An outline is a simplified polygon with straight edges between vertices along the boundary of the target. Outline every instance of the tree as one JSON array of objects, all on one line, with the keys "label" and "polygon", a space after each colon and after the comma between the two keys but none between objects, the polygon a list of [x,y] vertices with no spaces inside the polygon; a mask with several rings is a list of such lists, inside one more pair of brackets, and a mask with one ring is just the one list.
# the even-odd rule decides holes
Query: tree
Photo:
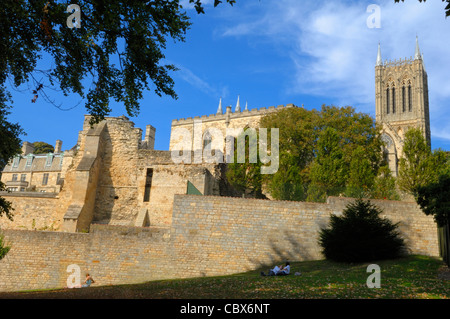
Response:
[{"label": "tree", "polygon": [[430,147],[426,142],[421,129],[419,128],[412,128],[406,131],[403,149],[403,156],[399,162],[399,175],[397,181],[400,189],[416,197],[418,187],[424,186],[430,183],[435,182],[445,166],[446,158],[445,152],[441,150],[436,150],[432,152]]},{"label": "tree", "polygon": [[348,204],[344,210],[341,216],[331,215],[330,220],[329,227],[322,229],[319,233],[319,243],[326,258],[340,262],[361,262],[397,258],[404,252],[405,245],[397,230],[398,224],[392,223],[389,219],[380,217],[382,210],[368,201],[357,199],[355,201]]},{"label": "tree", "polygon": [[[263,180],[272,197],[276,199],[287,200],[325,201],[328,195],[337,195],[358,187],[360,182],[370,188],[382,162],[380,131],[373,118],[366,114],[356,112],[354,108],[329,106],[323,105],[320,111],[295,107],[286,109],[266,115],[261,119],[260,126],[267,128],[280,128],[279,151],[279,169],[275,174],[265,175]],[[350,169],[352,164],[355,169],[352,173]],[[355,158],[354,154],[360,154]]]},{"label": "tree", "polygon": [[366,151],[364,147],[359,146],[352,152],[352,157],[349,168],[349,177],[347,182],[346,195],[349,197],[369,197],[369,192],[373,187],[375,180],[375,172],[370,161],[366,156]]},{"label": "tree", "polygon": [[[234,139],[234,155],[233,163],[229,163],[227,168],[226,175],[228,181],[239,193],[246,194],[248,193],[255,198],[264,198],[262,191],[262,179],[261,168],[262,164],[259,158],[258,144],[256,132],[254,138],[246,135],[243,131],[237,139]],[[255,156],[256,160],[251,160],[251,151]],[[246,153],[244,154],[237,151],[238,147]],[[239,145],[239,141],[244,141],[243,145]]]},{"label": "tree", "polygon": [[434,219],[440,228],[450,223],[450,174],[443,174],[439,176],[439,177],[437,182],[432,183],[418,187],[416,200],[418,204],[426,215],[430,215],[434,217]]},{"label": "tree", "polygon": [[[450,16],[450,0],[442,0],[442,2],[447,2],[447,6],[445,8],[445,13],[446,17]],[[419,2],[426,2],[426,0],[419,0]],[[401,1],[399,0],[395,0],[396,3],[398,3]],[[404,2],[404,0],[400,0],[403,2]]]},{"label": "tree", "polygon": [[315,201],[324,201],[327,195],[337,195],[344,191],[347,177],[348,175],[348,167],[345,162],[340,138],[337,132],[334,128],[328,127],[320,135],[317,144],[317,155],[311,166],[311,173],[310,175],[313,192],[309,193],[308,200]]},{"label": "tree", "polygon": [[[109,102],[111,98],[125,105],[128,115],[133,116],[138,115],[143,91],[152,87],[155,93],[160,96],[164,94],[177,98],[174,88],[174,82],[169,73],[176,70],[175,65],[161,65],[167,40],[183,41],[191,23],[179,0],[155,0],[151,1],[123,0],[98,1],[82,0],[73,1],[80,7],[81,28],[69,28],[68,23],[68,2],[53,0],[33,0],[14,1],[8,0],[1,3],[0,12],[0,169],[2,169],[9,159],[20,152],[20,134],[25,134],[19,125],[10,123],[5,119],[12,104],[11,95],[6,86],[7,80],[14,88],[31,81],[32,93],[31,103],[42,97],[49,102],[54,103],[46,89],[61,90],[64,95],[74,93],[87,100],[85,107],[92,116],[91,123],[98,122],[110,113]],[[11,204],[0,197],[0,216],[5,213],[11,218]],[[197,13],[204,13],[204,7],[200,0],[188,0],[194,4]],[[45,59],[49,64],[49,69],[37,69],[38,61]],[[92,81],[89,88],[84,88],[83,81]],[[236,0],[225,0],[233,6]],[[4,185],[0,183],[0,191],[5,190]],[[214,7],[223,1],[215,0]]]},{"label": "tree", "polygon": [[40,154],[53,153],[54,151],[54,147],[51,145],[45,142],[35,142],[33,143],[34,149],[34,153],[36,154]]},{"label": "tree", "polygon": [[[156,0],[150,1],[128,0],[95,1],[87,0],[77,0],[75,10],[80,16],[80,20],[70,26],[68,3],[55,0],[26,0],[22,1],[4,1],[0,7],[0,74],[0,89],[6,93],[5,81],[9,78],[16,87],[31,80],[34,89],[32,102],[41,97],[52,101],[46,89],[50,88],[59,89],[66,95],[73,93],[87,99],[85,107],[92,116],[92,122],[97,122],[110,113],[109,101],[112,99],[125,105],[128,115],[133,116],[139,114],[140,102],[144,90],[153,90],[158,96],[165,95],[177,98],[174,88],[174,82],[169,73],[177,68],[173,65],[161,65],[167,40],[183,41],[191,23],[179,0]],[[37,62],[45,56],[50,69],[42,70],[37,69]],[[201,0],[188,0],[194,4],[198,13],[205,13]],[[93,81],[89,88],[84,87],[83,81]],[[233,6],[236,0],[225,0]],[[214,7],[223,1],[215,0]]]},{"label": "tree", "polygon": [[309,166],[314,158],[314,153],[318,132],[317,127],[320,113],[314,110],[310,111],[303,108],[289,108],[278,112],[269,114],[261,119],[260,126],[264,128],[280,128],[279,135],[279,170],[274,174],[270,174],[264,175],[263,180],[272,197],[279,200],[305,200],[307,187],[309,183]]},{"label": "tree", "polygon": [[[11,123],[7,120],[7,116],[9,113],[9,108],[5,105],[1,103],[1,101],[4,101],[6,97],[5,95],[6,93],[0,89],[0,170],[3,170],[9,159],[18,154],[20,154],[21,150],[20,146],[21,142],[19,135],[24,133],[18,124]],[[0,197],[0,217],[5,215],[12,220],[12,213],[13,209],[11,203],[6,200],[2,197]],[[0,191],[6,191],[5,186],[0,180]]]},{"label": "tree", "polygon": [[0,233],[0,260],[4,258],[9,251],[11,247],[10,246],[6,246],[4,242],[4,235]]},{"label": "tree", "polygon": [[392,175],[392,173],[388,166],[382,166],[379,170],[379,175],[375,178],[373,186],[371,192],[371,197],[375,199],[399,200],[400,200],[400,196],[398,194],[396,190],[396,183],[395,179]]}]

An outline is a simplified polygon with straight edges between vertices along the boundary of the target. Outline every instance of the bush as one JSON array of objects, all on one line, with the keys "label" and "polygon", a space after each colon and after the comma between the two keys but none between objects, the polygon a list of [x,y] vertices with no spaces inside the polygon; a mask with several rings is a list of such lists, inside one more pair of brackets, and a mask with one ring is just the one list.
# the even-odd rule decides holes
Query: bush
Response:
[{"label": "bush", "polygon": [[368,201],[358,199],[347,205],[343,212],[342,216],[331,215],[329,228],[320,230],[320,236],[319,243],[323,249],[323,253],[327,259],[342,262],[362,262],[396,258],[401,256],[405,249],[405,245],[403,240],[397,231],[398,224],[393,224],[390,220],[380,217],[382,210]]},{"label": "bush", "polygon": [[9,251],[11,247],[7,246],[5,246],[4,242],[4,238],[3,234],[0,233],[0,260],[4,258]]}]

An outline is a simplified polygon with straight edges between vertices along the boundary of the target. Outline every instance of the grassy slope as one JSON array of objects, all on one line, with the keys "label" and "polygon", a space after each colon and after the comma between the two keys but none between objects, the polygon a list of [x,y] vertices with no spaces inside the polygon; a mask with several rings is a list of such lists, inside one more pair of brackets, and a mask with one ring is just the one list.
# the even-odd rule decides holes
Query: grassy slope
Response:
[{"label": "grassy slope", "polygon": [[[438,279],[438,272],[444,265],[440,259],[422,256],[411,256],[403,259],[373,262],[381,267],[381,288],[369,289],[366,284],[367,277],[371,274],[366,272],[369,263],[359,264],[342,264],[323,260],[319,261],[291,262],[292,275],[285,277],[264,277],[260,276],[261,269],[245,273],[230,276],[156,281],[140,284],[111,286],[101,286],[82,289],[67,289],[12,293],[0,293],[1,298],[116,298],[215,299],[234,298],[238,299],[301,298],[386,298],[394,299],[403,298],[418,298],[422,299],[435,298],[450,299],[450,281]],[[299,271],[303,274],[300,277],[293,274]]]}]

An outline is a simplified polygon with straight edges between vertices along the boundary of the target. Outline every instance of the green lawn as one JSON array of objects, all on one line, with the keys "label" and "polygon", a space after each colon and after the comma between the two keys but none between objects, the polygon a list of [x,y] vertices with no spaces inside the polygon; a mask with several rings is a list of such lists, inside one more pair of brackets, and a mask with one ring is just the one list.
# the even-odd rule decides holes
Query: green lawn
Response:
[{"label": "green lawn", "polygon": [[[141,284],[95,287],[80,289],[67,289],[12,293],[0,293],[0,298],[130,298],[199,299],[223,299],[227,298],[246,299],[295,298],[374,298],[407,299],[415,298],[426,299],[450,299],[450,280],[445,280],[438,278],[439,269],[443,269],[444,265],[440,259],[422,256],[411,256],[403,259],[373,262],[381,267],[381,288],[368,288],[366,284],[367,277],[372,273],[367,273],[367,266],[371,263],[357,264],[346,264],[336,263],[324,260],[318,261],[291,262],[291,275],[284,277],[264,277],[260,276],[261,269],[245,273],[228,276],[156,281]],[[303,275],[295,277],[294,273],[300,271]]]}]

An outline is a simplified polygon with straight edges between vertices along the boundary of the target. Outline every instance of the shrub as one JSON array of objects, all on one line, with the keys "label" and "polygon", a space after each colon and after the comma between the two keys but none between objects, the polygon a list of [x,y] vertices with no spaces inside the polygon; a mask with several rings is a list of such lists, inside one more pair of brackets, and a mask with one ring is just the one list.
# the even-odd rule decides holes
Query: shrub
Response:
[{"label": "shrub", "polygon": [[330,221],[329,228],[321,229],[319,243],[323,249],[323,253],[327,259],[342,262],[361,262],[396,258],[401,256],[405,249],[405,245],[403,240],[397,231],[398,224],[393,224],[390,220],[380,217],[382,210],[368,201],[358,199],[347,205],[341,216],[332,215]]},{"label": "shrub", "polygon": [[9,251],[11,247],[7,246],[5,246],[4,242],[4,238],[3,234],[0,233],[0,260],[4,258]]}]

